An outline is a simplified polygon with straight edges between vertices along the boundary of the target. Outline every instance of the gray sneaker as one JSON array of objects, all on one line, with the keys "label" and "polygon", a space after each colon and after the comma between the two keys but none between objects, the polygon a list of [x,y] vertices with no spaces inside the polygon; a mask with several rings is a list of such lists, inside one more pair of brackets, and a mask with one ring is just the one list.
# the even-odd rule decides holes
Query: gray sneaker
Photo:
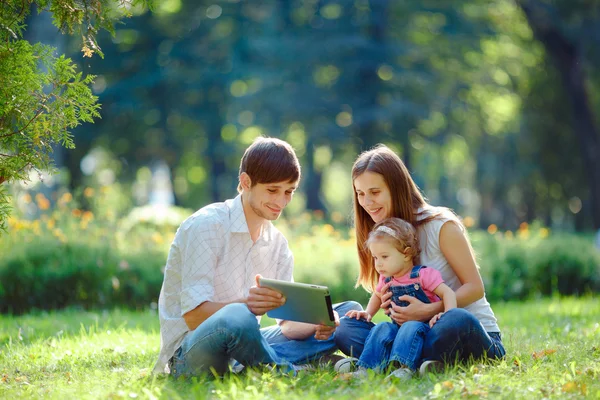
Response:
[{"label": "gray sneaker", "polygon": [[363,379],[368,378],[368,371],[367,369],[362,367],[357,367],[359,368],[355,371],[348,374],[348,378],[351,379]]},{"label": "gray sneaker", "polygon": [[407,368],[403,367],[405,368],[399,368],[395,370],[386,377],[385,380],[388,381],[394,379],[403,380],[407,380],[411,379],[414,374],[414,373],[411,369]]},{"label": "gray sneaker", "polygon": [[344,358],[336,362],[334,366],[334,371],[338,373],[347,373],[356,371],[358,368],[358,364],[357,366],[358,359],[353,357],[347,357],[349,358]]},{"label": "gray sneaker", "polygon": [[433,360],[429,360],[422,363],[419,369],[419,372],[420,376],[425,376],[429,373],[438,373],[443,372],[445,366],[444,365],[441,361]]}]

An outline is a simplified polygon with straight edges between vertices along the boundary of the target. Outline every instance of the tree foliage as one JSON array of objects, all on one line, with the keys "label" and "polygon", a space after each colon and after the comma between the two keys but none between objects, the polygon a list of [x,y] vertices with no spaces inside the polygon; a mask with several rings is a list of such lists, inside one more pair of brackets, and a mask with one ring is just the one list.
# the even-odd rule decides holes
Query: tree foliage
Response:
[{"label": "tree foliage", "polygon": [[22,38],[26,29],[25,21],[32,9],[42,12],[52,12],[54,24],[64,33],[81,35],[83,55],[90,57],[96,52],[102,54],[95,37],[101,28],[114,32],[114,21],[131,13],[127,11],[143,1],[127,1],[87,0],[75,2],[67,0],[59,1],[42,0],[36,1],[9,0],[1,2],[0,15],[0,229],[5,229],[5,222],[9,213],[8,200],[4,184],[17,180],[28,181],[30,171],[52,170],[52,152],[55,145],[74,148],[71,130],[82,123],[89,122],[100,116],[97,96],[93,95],[89,86],[93,81],[94,75],[84,76],[70,58],[56,54],[56,48],[38,43],[32,44]]}]

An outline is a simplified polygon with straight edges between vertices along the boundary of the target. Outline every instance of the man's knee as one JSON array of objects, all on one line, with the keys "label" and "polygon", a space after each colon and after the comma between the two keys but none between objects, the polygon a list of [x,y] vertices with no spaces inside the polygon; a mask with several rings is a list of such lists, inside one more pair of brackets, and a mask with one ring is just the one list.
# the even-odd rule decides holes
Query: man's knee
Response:
[{"label": "man's knee", "polygon": [[362,311],[363,309],[362,305],[359,303],[355,301],[347,301],[335,305],[334,309],[338,312],[340,318],[344,316],[348,311],[356,310],[357,311]]},{"label": "man's knee", "polygon": [[232,332],[242,332],[253,329],[259,329],[260,327],[256,318],[255,314],[252,313],[245,304],[239,303],[233,303],[225,306],[216,313],[214,315],[214,325],[215,329],[221,329]]}]

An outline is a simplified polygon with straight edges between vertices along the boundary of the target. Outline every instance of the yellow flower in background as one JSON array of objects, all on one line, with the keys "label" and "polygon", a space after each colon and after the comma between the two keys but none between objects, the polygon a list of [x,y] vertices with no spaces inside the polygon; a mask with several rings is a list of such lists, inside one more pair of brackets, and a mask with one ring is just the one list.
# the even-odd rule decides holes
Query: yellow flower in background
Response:
[{"label": "yellow flower in background", "polygon": [[87,187],[84,191],[83,193],[86,198],[89,198],[93,196],[94,194],[94,189],[89,187]]},{"label": "yellow flower in background", "polygon": [[343,217],[342,213],[338,212],[339,211],[334,211],[331,215],[332,222],[339,223],[343,222],[344,217]]},{"label": "yellow flower in background", "polygon": [[32,223],[32,230],[34,234],[38,236],[41,234],[40,225],[40,221],[38,220],[34,220]]},{"label": "yellow flower in background", "polygon": [[335,231],[334,227],[332,225],[328,224],[324,224],[322,228],[323,232],[326,234],[330,235],[334,233]]},{"label": "yellow flower in background", "polygon": [[82,213],[83,212],[79,209],[73,209],[72,211],[72,215],[75,217],[81,217]]},{"label": "yellow flower in background", "polygon": [[157,232],[154,232],[151,237],[154,243],[158,244],[162,244],[164,241],[164,240],[161,234]]},{"label": "yellow flower in background", "polygon": [[15,218],[11,216],[12,217],[8,217],[8,224],[9,228],[16,228],[18,225],[18,219]]},{"label": "yellow flower in background", "polygon": [[505,237],[509,239],[512,239],[513,237],[514,236],[512,231],[506,231],[505,233]]},{"label": "yellow flower in background", "polygon": [[469,216],[468,216],[464,218],[463,223],[466,228],[469,228],[473,226],[475,222],[473,218]]},{"label": "yellow flower in background", "polygon": [[54,218],[50,218],[46,223],[48,229],[51,230],[55,227],[56,222]]},{"label": "yellow flower in background", "polygon": [[543,238],[547,238],[549,236],[550,230],[547,228],[541,228],[540,231],[540,237]]},{"label": "yellow flower in background", "polygon": [[48,210],[50,207],[50,202],[42,193],[38,193],[35,198],[38,206],[41,210]]},{"label": "yellow flower in background", "polygon": [[487,230],[489,234],[490,234],[494,235],[498,230],[497,226],[494,224],[490,224],[492,225],[489,225]]},{"label": "yellow flower in background", "polygon": [[32,199],[30,194],[29,193],[25,193],[22,197],[22,201],[26,204],[27,204],[31,203]]},{"label": "yellow flower in background", "polygon": [[72,194],[68,192],[65,192],[61,197],[59,201],[59,203],[64,204],[71,202],[73,197],[72,198]]},{"label": "yellow flower in background", "polygon": [[93,213],[90,211],[84,211],[82,215],[82,219],[87,222],[91,221],[94,217]]}]

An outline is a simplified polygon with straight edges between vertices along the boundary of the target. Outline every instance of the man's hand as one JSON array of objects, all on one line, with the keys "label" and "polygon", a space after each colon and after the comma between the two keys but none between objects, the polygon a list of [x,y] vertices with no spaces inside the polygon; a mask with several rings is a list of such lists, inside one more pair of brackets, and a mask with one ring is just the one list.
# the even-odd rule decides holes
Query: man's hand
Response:
[{"label": "man's hand", "polygon": [[335,326],[333,327],[322,325],[316,325],[316,330],[315,335],[314,337],[318,340],[326,340],[330,338],[333,334],[335,331],[337,326],[339,326],[339,314],[334,309]]},{"label": "man's hand", "polygon": [[372,316],[367,312],[365,311],[351,310],[346,313],[347,317],[356,319],[357,320],[362,319],[360,318],[364,319],[368,322],[370,322],[372,318]]},{"label": "man's hand", "polygon": [[250,311],[256,315],[262,315],[271,310],[280,307],[285,303],[285,299],[282,294],[272,289],[264,287],[260,287],[259,281],[260,275],[256,275],[256,286],[250,287],[249,294],[245,302],[247,305]]}]

